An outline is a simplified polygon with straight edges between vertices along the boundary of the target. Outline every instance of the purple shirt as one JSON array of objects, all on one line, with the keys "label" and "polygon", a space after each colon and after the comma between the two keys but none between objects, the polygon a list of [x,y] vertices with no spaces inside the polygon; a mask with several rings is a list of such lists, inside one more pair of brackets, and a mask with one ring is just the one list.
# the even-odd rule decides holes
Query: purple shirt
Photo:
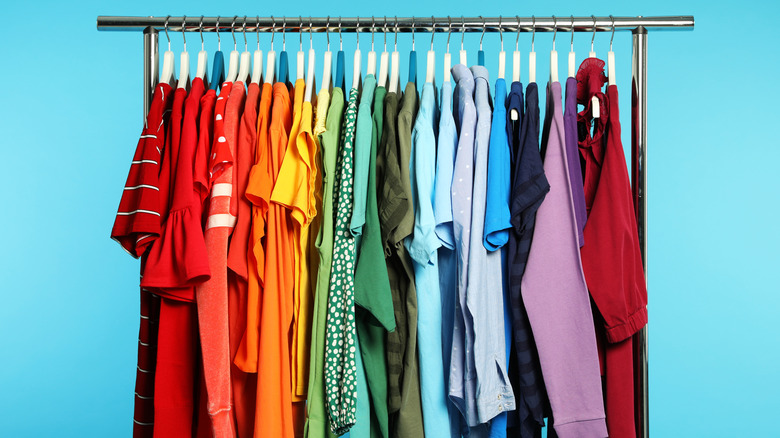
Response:
[{"label": "purple shirt", "polygon": [[539,209],[527,266],[522,281],[522,295],[536,342],[545,383],[555,421],[554,428],[560,438],[603,438],[607,436],[599,363],[591,306],[581,264],[574,207],[570,186],[564,133],[560,82],[550,84],[547,105],[552,105],[550,127],[544,165],[544,170],[551,189]]},{"label": "purple shirt", "polygon": [[577,79],[569,77],[566,83],[564,122],[565,139],[568,169],[571,190],[573,198],[575,215],[577,224],[579,244],[581,248],[584,244],[584,229],[587,218],[587,213],[584,195],[583,182],[578,144],[577,109]]}]

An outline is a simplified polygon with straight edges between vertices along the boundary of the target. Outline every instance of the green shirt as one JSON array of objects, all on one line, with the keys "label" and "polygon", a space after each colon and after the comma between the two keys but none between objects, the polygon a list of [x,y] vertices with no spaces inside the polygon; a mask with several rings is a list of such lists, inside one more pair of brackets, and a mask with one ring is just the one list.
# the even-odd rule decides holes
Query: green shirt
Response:
[{"label": "green shirt", "polygon": [[[360,247],[355,279],[356,310],[358,338],[365,369],[371,403],[371,438],[389,438],[387,396],[386,344],[385,339],[387,332],[395,330],[395,321],[392,297],[382,245],[377,203],[376,165],[378,144],[381,135],[384,99],[386,92],[385,87],[377,87],[373,97],[373,116],[367,128],[362,118],[365,114],[371,116],[369,111],[358,112],[358,130],[367,130],[370,136],[367,186],[365,212],[365,224],[363,237]],[[369,88],[370,76],[365,81],[366,85],[361,103],[361,110]]]},{"label": "green shirt", "polygon": [[307,409],[308,413],[304,435],[307,438],[324,438],[332,435],[327,426],[324,377],[325,361],[325,343],[328,300],[328,289],[330,278],[334,236],[334,194],[336,165],[343,118],[344,100],[342,88],[334,88],[326,120],[326,131],[320,135],[322,162],[322,183],[323,191],[321,225],[315,245],[319,253],[319,262],[315,287],[314,308],[312,323],[312,338]]},{"label": "green shirt", "polygon": [[347,108],[343,123],[342,144],[337,169],[337,187],[338,193],[333,256],[331,268],[326,331],[325,389],[331,430],[338,435],[346,432],[355,424],[357,391],[356,336],[354,296],[355,239],[350,230],[349,223],[352,215],[353,201],[352,185],[353,181],[355,123],[357,116],[357,106],[358,90],[354,88],[350,90]]},{"label": "green shirt", "polygon": [[417,353],[417,309],[413,270],[409,256],[403,244],[403,239],[412,233],[414,221],[409,170],[409,161],[411,150],[411,130],[417,107],[417,96],[415,85],[410,82],[406,87],[400,112],[397,112],[398,99],[396,93],[388,93],[385,99],[385,123],[377,163],[378,176],[382,186],[378,188],[380,223],[386,258],[386,264],[391,288],[396,325],[396,331],[387,334],[388,389],[388,408],[390,416],[390,437],[412,437],[423,436],[423,428]]}]

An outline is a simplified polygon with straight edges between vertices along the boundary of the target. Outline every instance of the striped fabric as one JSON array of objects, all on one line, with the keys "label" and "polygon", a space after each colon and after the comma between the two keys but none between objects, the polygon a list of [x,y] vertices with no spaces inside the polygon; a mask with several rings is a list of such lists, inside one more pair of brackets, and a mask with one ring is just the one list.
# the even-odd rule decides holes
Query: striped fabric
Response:
[{"label": "striped fabric", "polygon": [[[145,254],[150,245],[159,237],[161,229],[161,207],[159,195],[159,169],[165,137],[166,116],[170,113],[172,90],[168,84],[159,84],[155,90],[150,109],[134,155],[111,234],[112,239],[116,240],[128,253],[137,258]],[[141,288],[140,295],[140,316],[136,378],[134,401],[133,437],[152,437],[154,421],[154,380],[160,301],[159,297]],[[143,272],[146,257],[141,258],[141,272]]]}]

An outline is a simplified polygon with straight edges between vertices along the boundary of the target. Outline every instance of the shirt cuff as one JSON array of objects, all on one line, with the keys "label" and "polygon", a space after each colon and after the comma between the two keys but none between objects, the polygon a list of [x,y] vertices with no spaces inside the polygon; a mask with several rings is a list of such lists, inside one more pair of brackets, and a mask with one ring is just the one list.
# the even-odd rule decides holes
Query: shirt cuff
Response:
[{"label": "shirt cuff", "polygon": [[604,418],[598,418],[600,419],[595,419],[571,422],[563,424],[554,424],[554,428],[559,438],[604,438],[608,436],[606,422]]}]

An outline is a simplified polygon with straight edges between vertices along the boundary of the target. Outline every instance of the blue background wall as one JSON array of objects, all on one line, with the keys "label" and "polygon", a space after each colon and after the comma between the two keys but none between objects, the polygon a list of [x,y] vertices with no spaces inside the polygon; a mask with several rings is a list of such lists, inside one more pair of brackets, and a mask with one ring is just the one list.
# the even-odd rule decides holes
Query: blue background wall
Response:
[{"label": "blue background wall", "polygon": [[[15,2],[3,6],[3,95],[0,106],[2,214],[0,218],[0,436],[126,436],[130,435],[138,319],[137,264],[108,237],[141,123],[141,33],[98,33],[95,28],[96,15],[227,15],[238,13],[269,15],[532,15],[696,15],[695,32],[655,32],[649,36],[649,244],[651,427],[654,436],[778,436],[774,419],[780,411],[780,337],[777,322],[780,315],[778,204],[780,145],[777,135],[779,88],[772,84],[780,67],[777,19],[780,7],[776,1],[582,1],[529,2],[521,7],[512,2],[451,0],[447,8],[427,6],[418,1],[400,0],[377,7],[370,1],[328,7],[322,2],[299,0],[285,9],[203,1],[167,2],[145,0],[108,5],[93,0],[68,5],[51,1]],[[628,134],[631,37],[626,31],[615,35],[621,106]],[[551,34],[536,35],[540,79],[546,77]],[[495,72],[498,35],[484,36],[492,76]],[[580,61],[588,52],[591,35],[577,34],[574,43]],[[471,63],[476,60],[478,34],[465,37]],[[603,57],[608,49],[609,34],[596,35],[596,52]],[[563,78],[569,35],[558,38]],[[525,66],[531,35],[519,36]],[[398,36],[401,53],[411,48],[409,35]],[[356,38],[347,34],[343,42],[349,58]],[[199,36],[189,33],[193,64]],[[216,50],[216,36],[207,33],[207,51]],[[419,34],[417,50],[427,50],[428,36]],[[440,62],[446,38],[439,34],[436,41]],[[181,47],[181,33],[171,33],[175,52]],[[297,35],[289,34],[288,50],[297,51]],[[230,50],[230,34],[223,34],[223,49]],[[260,43],[266,51],[271,36],[263,34]],[[314,39],[322,54],[324,35]],[[369,38],[364,36],[360,46],[367,52]],[[453,35],[453,51],[460,41]]]}]

